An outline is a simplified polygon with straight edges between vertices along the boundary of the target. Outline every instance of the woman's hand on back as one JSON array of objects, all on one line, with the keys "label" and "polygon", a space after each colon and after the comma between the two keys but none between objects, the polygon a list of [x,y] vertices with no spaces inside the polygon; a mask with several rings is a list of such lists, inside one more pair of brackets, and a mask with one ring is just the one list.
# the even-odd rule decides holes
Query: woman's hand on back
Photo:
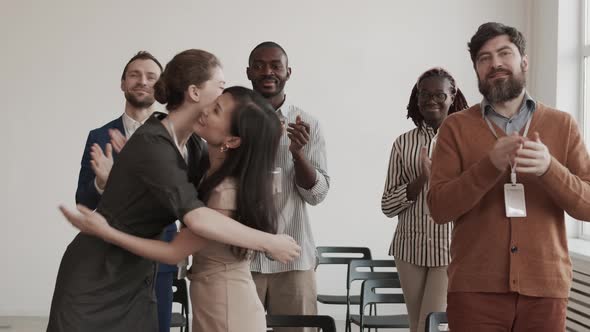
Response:
[{"label": "woman's hand on back", "polygon": [[274,234],[271,239],[267,245],[266,252],[267,256],[269,256],[273,259],[285,264],[292,261],[300,256],[301,248],[294,239],[290,236],[286,234]]},{"label": "woman's hand on back", "polygon": [[109,232],[112,228],[111,227],[103,216],[97,212],[93,211],[82,205],[77,205],[78,212],[73,211],[63,206],[58,207],[61,212],[72,225],[83,233],[99,237],[104,239],[108,236]]}]

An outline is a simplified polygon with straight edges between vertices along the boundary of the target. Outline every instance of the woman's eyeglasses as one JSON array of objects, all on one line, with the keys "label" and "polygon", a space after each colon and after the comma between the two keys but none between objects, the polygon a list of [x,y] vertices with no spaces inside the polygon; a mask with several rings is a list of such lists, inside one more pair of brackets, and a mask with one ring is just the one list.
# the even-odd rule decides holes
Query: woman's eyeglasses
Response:
[{"label": "woman's eyeglasses", "polygon": [[439,103],[443,102],[448,98],[447,94],[443,92],[439,92],[431,93],[423,91],[418,91],[418,100],[423,101],[430,101],[432,98],[435,102]]}]

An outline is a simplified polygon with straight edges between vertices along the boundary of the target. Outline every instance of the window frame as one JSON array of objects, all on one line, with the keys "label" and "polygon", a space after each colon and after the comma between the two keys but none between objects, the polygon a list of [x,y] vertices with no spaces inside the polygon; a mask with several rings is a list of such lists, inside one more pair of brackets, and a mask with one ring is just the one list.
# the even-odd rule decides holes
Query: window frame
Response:
[{"label": "window frame", "polygon": [[[590,0],[581,0],[582,11],[580,11],[582,17],[580,21],[581,29],[581,54],[580,58],[582,73],[580,80],[580,87],[581,105],[579,117],[580,121],[580,129],[584,138],[586,145],[590,147],[590,30]],[[579,222],[579,238],[590,241],[590,223],[586,222]]]}]

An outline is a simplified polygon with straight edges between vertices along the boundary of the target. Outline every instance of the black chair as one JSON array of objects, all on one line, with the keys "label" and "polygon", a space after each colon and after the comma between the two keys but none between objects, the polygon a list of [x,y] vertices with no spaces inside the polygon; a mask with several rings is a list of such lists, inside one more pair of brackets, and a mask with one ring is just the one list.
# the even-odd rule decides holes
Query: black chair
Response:
[{"label": "black chair", "polygon": [[[350,261],[354,259],[371,259],[371,253],[369,248],[363,247],[346,247],[324,246],[320,246],[316,248],[318,255],[318,265],[346,265],[347,269]],[[324,304],[337,305],[347,305],[347,295],[329,295],[317,294],[317,301]],[[360,296],[351,296],[350,303],[359,305],[360,301]],[[337,256],[330,256],[330,254],[337,254]]]},{"label": "black chair", "polygon": [[267,315],[266,318],[268,328],[281,327],[313,327],[320,328],[321,332],[337,332],[334,320],[331,316],[315,315]]},{"label": "black chair", "polygon": [[[359,315],[351,315],[351,322],[359,326],[361,332],[366,328],[401,328],[405,329],[409,328],[409,320],[407,315],[367,315],[364,310],[368,305],[388,303],[391,304],[402,304],[406,302],[401,291],[401,284],[398,278],[389,278],[387,279],[368,279],[363,282],[361,289],[361,303],[359,309]],[[378,293],[375,289],[395,289],[401,293]]]},{"label": "black chair", "polygon": [[[351,322],[359,326],[361,332],[366,328],[401,328],[405,329],[409,328],[409,320],[407,315],[365,315],[365,307],[372,304],[381,304],[385,303],[394,304],[402,304],[406,302],[401,291],[401,284],[398,278],[392,279],[370,279],[363,281],[361,292],[360,315],[351,315]],[[400,291],[400,293],[378,293],[376,289],[394,289]]]},{"label": "black chair", "polygon": [[[346,265],[348,271],[350,261],[355,260],[369,260],[372,258],[370,249],[366,247],[349,247],[327,246],[320,246],[316,248],[318,255],[318,266],[323,264],[330,265]],[[317,294],[317,301],[324,304],[335,305],[347,305],[346,314],[346,321],[348,322],[350,310],[350,305],[360,305],[360,295],[350,295],[347,288],[347,295],[333,295]],[[350,330],[350,327],[348,323],[346,323],[346,332]],[[348,286],[348,276],[346,282]]]},{"label": "black chair", "polygon": [[431,312],[426,316],[425,332],[437,332],[450,331],[448,328],[448,320],[446,312]]},{"label": "black chair", "polygon": [[[395,260],[353,260],[349,263],[349,267],[347,275],[347,298],[353,298],[350,295],[350,291],[352,284],[356,281],[371,279],[399,279],[397,272],[394,272],[395,264]],[[351,302],[347,302],[346,323],[346,331],[351,331],[351,320],[352,316],[350,313],[350,308]],[[374,309],[376,315],[377,313],[376,305],[373,305],[370,309],[369,314],[372,314],[372,310]],[[385,271],[379,268],[385,268]],[[360,305],[360,296],[358,305]]]},{"label": "black chair", "polygon": [[190,332],[189,321],[189,316],[188,309],[189,299],[186,278],[178,279],[174,278],[173,283],[174,290],[173,293],[173,302],[180,303],[181,305],[181,312],[173,312],[171,318],[171,327],[179,327],[181,332]]}]

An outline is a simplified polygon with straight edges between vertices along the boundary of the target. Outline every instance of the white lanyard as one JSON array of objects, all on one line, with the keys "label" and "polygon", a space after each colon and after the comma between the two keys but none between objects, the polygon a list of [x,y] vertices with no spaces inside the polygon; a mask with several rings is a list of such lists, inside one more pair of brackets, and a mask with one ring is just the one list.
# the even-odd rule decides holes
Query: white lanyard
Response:
[{"label": "white lanyard", "polygon": [[[511,181],[512,184],[516,184],[516,170],[515,172],[516,165],[516,161],[513,166],[510,162],[511,169],[511,173],[510,177]],[[528,119],[525,127],[525,131],[523,133],[523,137],[526,137],[528,133],[533,114],[531,112]],[[496,138],[497,139],[499,138],[492,124],[486,116],[484,114],[484,118],[493,134]]]}]

